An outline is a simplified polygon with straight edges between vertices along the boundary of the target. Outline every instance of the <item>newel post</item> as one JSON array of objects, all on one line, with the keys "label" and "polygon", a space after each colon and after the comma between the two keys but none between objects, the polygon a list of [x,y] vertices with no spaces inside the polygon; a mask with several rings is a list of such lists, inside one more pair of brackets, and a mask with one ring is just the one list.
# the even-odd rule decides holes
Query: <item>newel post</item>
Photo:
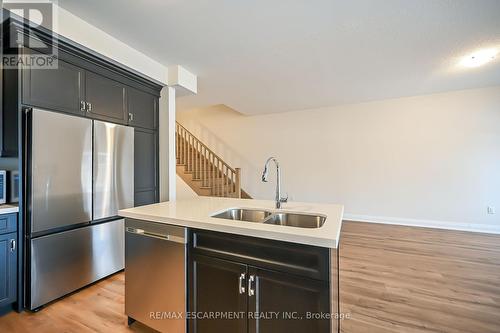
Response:
[{"label": "newel post", "polygon": [[237,198],[241,198],[241,168],[235,168],[236,173],[236,177],[235,186],[236,196]]}]

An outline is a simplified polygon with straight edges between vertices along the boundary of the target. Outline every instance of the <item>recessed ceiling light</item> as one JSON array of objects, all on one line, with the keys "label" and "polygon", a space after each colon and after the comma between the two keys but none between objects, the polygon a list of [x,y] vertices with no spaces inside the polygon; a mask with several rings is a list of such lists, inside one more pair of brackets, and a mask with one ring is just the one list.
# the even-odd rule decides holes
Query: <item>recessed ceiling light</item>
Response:
[{"label": "recessed ceiling light", "polygon": [[478,67],[487,63],[493,60],[494,60],[498,53],[498,49],[484,49],[476,52],[463,58],[461,62],[459,63],[463,66],[468,67]]}]

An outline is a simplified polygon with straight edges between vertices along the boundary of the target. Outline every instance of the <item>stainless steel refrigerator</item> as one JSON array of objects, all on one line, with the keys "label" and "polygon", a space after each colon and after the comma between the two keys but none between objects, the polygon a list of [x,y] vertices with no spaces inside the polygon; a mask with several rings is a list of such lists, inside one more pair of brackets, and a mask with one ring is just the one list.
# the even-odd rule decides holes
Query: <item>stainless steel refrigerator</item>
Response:
[{"label": "stainless steel refrigerator", "polygon": [[124,221],[117,217],[117,209],[134,207],[134,128],[38,109],[27,111],[25,120],[26,150],[26,267],[26,307],[35,309],[49,302],[116,272],[124,268]]}]

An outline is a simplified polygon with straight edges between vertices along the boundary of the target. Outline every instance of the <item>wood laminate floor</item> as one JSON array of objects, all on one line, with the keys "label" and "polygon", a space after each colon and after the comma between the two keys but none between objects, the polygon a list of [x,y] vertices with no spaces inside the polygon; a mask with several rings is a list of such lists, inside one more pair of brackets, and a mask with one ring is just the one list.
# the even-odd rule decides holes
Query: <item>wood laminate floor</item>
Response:
[{"label": "wood laminate floor", "polygon": [[127,318],[124,312],[124,273],[118,273],[49,305],[35,313],[27,312],[19,313],[11,312],[0,318],[0,333],[93,333],[97,332],[104,333],[120,333],[124,332],[133,333],[152,333],[157,332],[137,322],[128,327]]},{"label": "wood laminate floor", "polygon": [[[353,222],[345,222],[341,233],[340,256],[340,286],[341,312],[350,314],[350,318],[341,321],[341,332],[346,333],[425,333],[429,332],[470,333],[500,333],[500,235],[493,235]],[[0,332],[19,333],[139,332],[148,333],[155,332],[135,322],[129,329],[124,311],[124,274],[120,273],[110,277],[48,306],[37,313],[10,313],[0,318]]]},{"label": "wood laminate floor", "polygon": [[496,235],[366,223],[346,222],[343,226],[341,235],[340,258],[340,298],[341,312],[351,313],[351,319],[341,321],[341,330],[345,333],[390,333],[394,332],[411,333],[436,332],[459,333],[500,333],[500,235]]}]

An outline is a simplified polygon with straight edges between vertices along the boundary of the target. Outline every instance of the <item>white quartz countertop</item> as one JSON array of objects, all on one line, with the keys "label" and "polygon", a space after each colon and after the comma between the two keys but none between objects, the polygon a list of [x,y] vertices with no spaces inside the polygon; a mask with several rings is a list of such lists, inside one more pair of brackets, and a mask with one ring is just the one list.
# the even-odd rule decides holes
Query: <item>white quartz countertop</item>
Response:
[{"label": "white quartz countertop", "polygon": [[2,204],[4,205],[0,205],[0,215],[3,214],[13,213],[17,213],[19,210],[18,205]]},{"label": "white quartz countertop", "polygon": [[335,204],[322,204],[295,202],[285,203],[280,211],[289,212],[318,213],[327,216],[325,223],[319,228],[302,228],[222,219],[210,217],[214,214],[230,208],[259,208],[271,211],[276,211],[274,201],[246,199],[220,198],[209,197],[201,197],[197,198],[173,201],[132,208],[119,211],[119,216],[180,226],[255,237],[317,246],[331,248],[337,248],[339,239],[343,214],[343,206]]}]

